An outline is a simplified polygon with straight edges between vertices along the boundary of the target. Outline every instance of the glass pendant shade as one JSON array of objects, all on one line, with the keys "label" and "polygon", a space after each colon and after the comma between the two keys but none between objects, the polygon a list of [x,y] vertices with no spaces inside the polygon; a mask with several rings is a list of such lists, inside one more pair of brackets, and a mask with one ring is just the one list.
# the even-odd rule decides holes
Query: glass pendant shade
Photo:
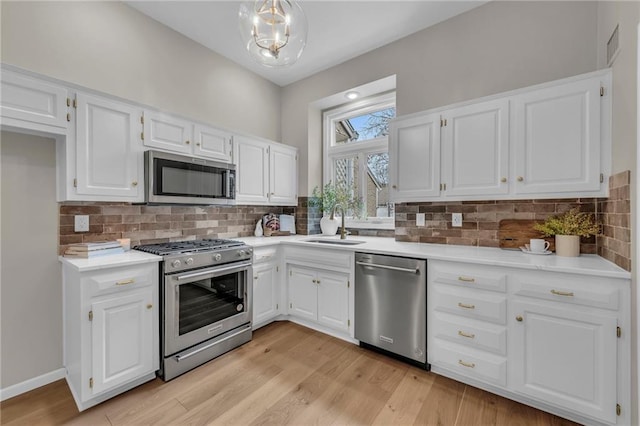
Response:
[{"label": "glass pendant shade", "polygon": [[239,27],[243,43],[250,55],[256,62],[269,67],[281,67],[290,65],[296,62],[301,55],[306,44],[307,32],[307,20],[302,9],[295,0],[258,0],[256,1],[242,3],[239,12]]}]

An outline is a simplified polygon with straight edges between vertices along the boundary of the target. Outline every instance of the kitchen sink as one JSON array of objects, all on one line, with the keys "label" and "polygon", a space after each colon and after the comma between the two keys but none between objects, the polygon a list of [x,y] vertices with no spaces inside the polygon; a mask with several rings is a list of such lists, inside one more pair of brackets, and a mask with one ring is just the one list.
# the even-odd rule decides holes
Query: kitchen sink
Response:
[{"label": "kitchen sink", "polygon": [[326,239],[311,239],[307,240],[303,240],[306,242],[317,243],[327,244],[340,245],[356,245],[365,243],[365,241],[351,240],[346,240]]}]

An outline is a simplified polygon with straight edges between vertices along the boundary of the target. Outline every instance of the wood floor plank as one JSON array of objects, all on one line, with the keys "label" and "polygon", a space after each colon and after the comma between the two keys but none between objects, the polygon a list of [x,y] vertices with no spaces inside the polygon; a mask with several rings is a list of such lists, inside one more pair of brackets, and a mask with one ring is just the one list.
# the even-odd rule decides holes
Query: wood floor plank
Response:
[{"label": "wood floor plank", "polygon": [[146,383],[81,413],[77,409],[65,380],[59,381],[0,403],[0,424],[5,425],[81,425],[100,426],[165,424],[178,425],[220,424],[225,425],[266,424],[270,425],[303,424],[323,425],[334,424],[418,425],[575,426],[572,422],[422,370],[357,346],[289,322],[277,322],[257,330],[252,341],[197,368],[169,382],[158,379]]}]

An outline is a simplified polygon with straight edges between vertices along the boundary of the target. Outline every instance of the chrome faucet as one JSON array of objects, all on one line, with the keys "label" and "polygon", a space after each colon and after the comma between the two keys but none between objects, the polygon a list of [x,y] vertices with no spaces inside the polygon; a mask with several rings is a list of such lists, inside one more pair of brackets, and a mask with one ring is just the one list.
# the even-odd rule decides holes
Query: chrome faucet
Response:
[{"label": "chrome faucet", "polygon": [[341,226],[340,239],[346,239],[345,218],[345,210],[344,206],[340,205],[337,205],[334,207],[334,211],[338,209],[340,210],[341,214]]}]

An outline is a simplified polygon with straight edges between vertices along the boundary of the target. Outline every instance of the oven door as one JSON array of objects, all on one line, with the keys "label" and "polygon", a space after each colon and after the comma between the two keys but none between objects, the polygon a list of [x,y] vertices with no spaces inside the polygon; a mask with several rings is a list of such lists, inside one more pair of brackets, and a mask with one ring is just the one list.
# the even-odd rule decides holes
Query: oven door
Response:
[{"label": "oven door", "polygon": [[243,262],[169,275],[165,275],[164,296],[164,355],[168,356],[214,337],[251,321],[252,309],[252,292],[250,284],[252,269],[250,262]]}]

